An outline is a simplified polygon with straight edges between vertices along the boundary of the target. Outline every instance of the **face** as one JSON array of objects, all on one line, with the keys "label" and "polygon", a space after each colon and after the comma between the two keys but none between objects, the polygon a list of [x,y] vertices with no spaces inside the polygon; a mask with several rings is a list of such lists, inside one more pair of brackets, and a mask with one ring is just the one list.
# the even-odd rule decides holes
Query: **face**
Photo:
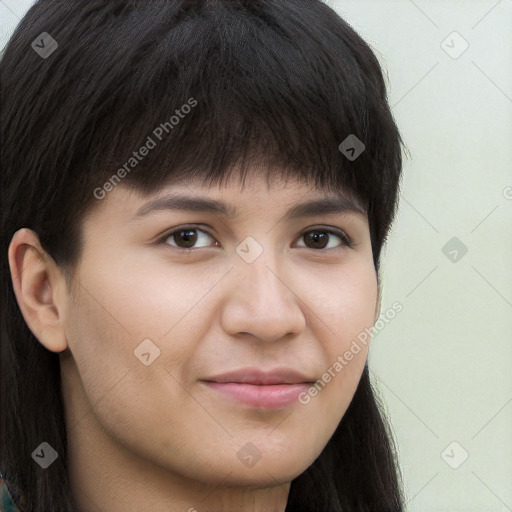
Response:
[{"label": "face", "polygon": [[[297,182],[273,182],[270,188],[256,173],[242,188],[237,179],[222,187],[204,188],[190,182],[170,185],[151,195],[143,195],[117,186],[84,220],[83,229],[85,244],[73,278],[74,292],[66,305],[65,324],[69,357],[62,363],[67,413],[81,392],[94,418],[115,445],[165,470],[195,481],[210,483],[223,480],[235,485],[272,485],[293,480],[317,458],[336,428],[353,397],[367,357],[366,345],[344,365],[340,360],[360,333],[374,324],[377,302],[377,284],[366,214],[348,209],[335,213],[320,213],[319,208],[303,216],[286,215],[296,205],[332,196]],[[219,201],[237,214],[172,208],[176,203],[170,195]],[[69,420],[73,428],[83,419],[76,417]]]}]

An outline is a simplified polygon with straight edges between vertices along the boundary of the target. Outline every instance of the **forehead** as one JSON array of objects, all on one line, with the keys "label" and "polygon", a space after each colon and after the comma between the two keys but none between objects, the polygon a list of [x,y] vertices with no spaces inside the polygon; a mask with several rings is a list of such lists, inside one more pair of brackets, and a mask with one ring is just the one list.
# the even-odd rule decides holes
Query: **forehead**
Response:
[{"label": "forehead", "polygon": [[355,214],[366,219],[366,212],[360,202],[350,194],[343,191],[332,191],[290,176],[285,178],[276,173],[270,178],[263,173],[253,172],[241,178],[235,174],[221,182],[210,185],[201,178],[176,178],[168,180],[154,191],[146,192],[127,186],[119,185],[102,200],[103,205],[91,212],[94,218],[97,214],[127,220],[136,220],[145,218],[157,212],[183,211],[215,214],[231,220],[238,220],[243,216],[256,213],[266,215],[273,211],[285,221],[310,216],[324,214]]},{"label": "forehead", "polygon": [[295,179],[283,179],[277,175],[270,181],[259,175],[253,174],[248,181],[242,182],[237,179],[231,179],[223,184],[209,187],[198,181],[177,181],[144,198],[144,204],[137,209],[136,216],[143,216],[153,211],[169,209],[210,212],[235,219],[239,217],[244,210],[262,207],[267,211],[270,209],[277,210],[292,206],[287,212],[287,218],[291,220],[299,217],[321,213],[355,213],[365,216],[366,212],[359,202],[349,194],[340,191],[336,193],[323,188],[319,188]]}]

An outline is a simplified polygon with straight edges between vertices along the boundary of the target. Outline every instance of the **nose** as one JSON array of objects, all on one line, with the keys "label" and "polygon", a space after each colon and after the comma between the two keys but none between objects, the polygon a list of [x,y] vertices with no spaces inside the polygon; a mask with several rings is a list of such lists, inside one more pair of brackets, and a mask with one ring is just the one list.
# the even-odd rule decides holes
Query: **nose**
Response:
[{"label": "nose", "polygon": [[262,256],[250,264],[243,262],[234,270],[233,285],[226,291],[229,295],[224,304],[221,316],[221,324],[226,333],[236,337],[242,334],[250,335],[263,342],[273,342],[282,339],[288,335],[297,335],[305,329],[306,321],[303,310],[304,304],[298,296],[293,292],[294,286],[293,279],[289,272],[277,271],[275,261]]}]

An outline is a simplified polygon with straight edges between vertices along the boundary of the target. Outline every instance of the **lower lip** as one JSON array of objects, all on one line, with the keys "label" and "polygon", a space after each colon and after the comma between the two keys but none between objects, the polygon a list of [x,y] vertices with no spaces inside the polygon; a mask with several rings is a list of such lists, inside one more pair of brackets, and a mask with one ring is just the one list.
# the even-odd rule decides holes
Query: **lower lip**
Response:
[{"label": "lower lip", "polygon": [[229,383],[203,382],[209,387],[216,390],[225,395],[251,406],[268,408],[288,406],[297,400],[300,393],[306,391],[310,385],[305,383],[297,384],[261,385],[256,385],[237,383]]}]

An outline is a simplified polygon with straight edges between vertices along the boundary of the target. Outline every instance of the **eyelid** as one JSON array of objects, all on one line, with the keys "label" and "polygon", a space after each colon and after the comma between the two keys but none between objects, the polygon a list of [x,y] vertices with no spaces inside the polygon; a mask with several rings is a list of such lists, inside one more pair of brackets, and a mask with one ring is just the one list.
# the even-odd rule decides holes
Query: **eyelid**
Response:
[{"label": "eyelid", "polygon": [[[344,248],[352,248],[356,245],[348,234],[342,229],[330,226],[314,225],[303,230],[298,236],[299,238],[311,231],[321,231],[336,235],[342,240],[342,244],[338,247],[329,249],[312,249],[318,252],[327,252]],[[206,226],[199,224],[185,224],[170,229],[157,238],[157,245],[165,245],[170,247],[175,250],[183,252],[189,252],[207,248],[194,248],[190,249],[174,247],[166,243],[167,239],[174,234],[182,230],[191,229],[202,231],[215,239],[215,236],[210,232],[210,228],[206,229]],[[312,248],[305,247],[300,247],[303,248],[310,249]]]}]

